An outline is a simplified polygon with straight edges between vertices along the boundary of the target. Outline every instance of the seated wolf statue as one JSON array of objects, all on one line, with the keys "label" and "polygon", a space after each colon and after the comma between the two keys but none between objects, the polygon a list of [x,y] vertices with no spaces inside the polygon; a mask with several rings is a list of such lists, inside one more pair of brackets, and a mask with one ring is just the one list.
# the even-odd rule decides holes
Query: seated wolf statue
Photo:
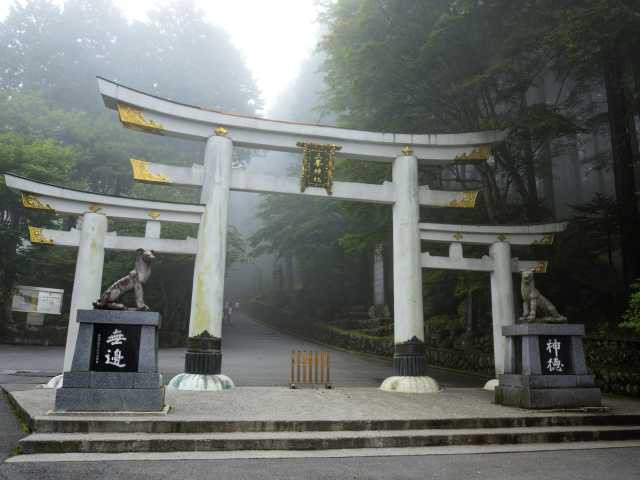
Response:
[{"label": "seated wolf statue", "polygon": [[[539,292],[535,286],[534,276],[534,272],[530,270],[522,272],[521,291],[523,306],[523,315],[519,318],[523,322],[561,323],[566,322],[566,317],[560,315],[554,305],[545,297]],[[537,316],[539,310],[547,315],[545,316]]]},{"label": "seated wolf statue", "polygon": [[123,304],[117,302],[123,294],[133,289],[135,294],[136,310],[149,310],[148,306],[145,304],[143,294],[143,284],[149,279],[151,272],[151,264],[155,258],[154,251],[140,248],[136,252],[135,266],[133,270],[110,286],[93,305],[97,309],[124,310],[128,308]]}]

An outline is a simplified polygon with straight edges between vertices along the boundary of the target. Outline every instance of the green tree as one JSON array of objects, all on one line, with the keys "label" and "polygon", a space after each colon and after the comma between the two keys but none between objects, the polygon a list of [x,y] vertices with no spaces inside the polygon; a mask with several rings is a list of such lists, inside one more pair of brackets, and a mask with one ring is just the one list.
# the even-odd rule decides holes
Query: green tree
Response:
[{"label": "green tree", "polygon": [[[490,221],[498,223],[509,221],[537,221],[549,218],[550,212],[543,207],[538,189],[538,181],[548,169],[549,156],[547,147],[551,141],[582,131],[567,108],[575,101],[570,92],[561,89],[554,104],[534,103],[527,98],[528,93],[542,77],[548,64],[547,50],[535,46],[539,12],[526,10],[526,2],[503,2],[391,1],[338,1],[327,10],[325,17],[328,33],[320,44],[327,57],[325,64],[328,86],[325,98],[326,109],[338,112],[344,125],[385,131],[432,132],[457,132],[487,129],[508,129],[508,140],[494,150],[494,165],[475,163],[474,168],[482,181],[484,201]],[[522,15],[528,19],[513,27],[513,22]]]},{"label": "green tree", "polygon": [[623,321],[620,325],[621,327],[631,329],[640,335],[640,283],[636,283],[632,284],[632,293],[630,297],[628,308],[622,317]]},{"label": "green tree", "polygon": [[618,215],[624,281],[627,287],[640,275],[640,254],[637,247],[640,242],[640,219],[637,202],[634,166],[638,159],[635,116],[640,110],[640,62],[637,53],[640,43],[640,4],[635,0],[602,0],[580,1],[563,0],[553,3],[552,11],[554,28],[548,32],[549,43],[568,61],[573,77],[594,81],[603,86],[606,93],[606,106],[610,137]]},{"label": "green tree", "polygon": [[[122,128],[113,112],[105,109],[96,90],[96,75],[104,76],[143,90],[180,101],[253,115],[260,104],[256,86],[241,56],[222,29],[208,24],[193,2],[177,1],[150,14],[150,22],[128,22],[111,0],[67,0],[62,8],[51,0],[28,0],[13,4],[9,14],[0,24],[0,42],[6,47],[0,57],[0,173],[9,171],[45,182],[91,190],[98,193],[197,203],[200,197],[194,189],[133,183],[128,158],[135,158],[173,164],[189,165],[203,156],[204,144],[147,135]],[[38,246],[16,248],[27,234],[27,224],[55,228],[71,228],[74,220],[23,209],[17,197],[1,184],[0,189],[3,212],[0,234],[2,297],[3,313],[8,315],[10,290],[15,282],[33,283],[37,280],[70,291],[75,265],[75,252]],[[163,312],[167,322],[186,327],[193,263],[193,256],[159,256],[149,302]],[[108,253],[105,264],[105,284],[113,281],[131,268],[131,254]],[[227,262],[240,261],[244,258],[243,238],[232,229],[229,233]],[[163,236],[169,238],[196,237],[194,226],[163,225]],[[110,222],[110,230],[142,236],[144,229],[141,222]]]},{"label": "green tree", "polygon": [[[6,323],[11,303],[11,297],[15,282],[29,250],[21,247],[23,237],[28,225],[32,222],[41,227],[49,226],[56,219],[36,211],[26,209],[21,205],[19,196],[7,189],[3,178],[0,183],[0,301],[4,307],[2,311],[2,320]],[[68,180],[71,170],[78,160],[78,150],[71,146],[62,146],[51,140],[36,140],[30,141],[13,132],[0,133],[0,171],[9,171],[38,180],[52,180],[61,182]]]}]

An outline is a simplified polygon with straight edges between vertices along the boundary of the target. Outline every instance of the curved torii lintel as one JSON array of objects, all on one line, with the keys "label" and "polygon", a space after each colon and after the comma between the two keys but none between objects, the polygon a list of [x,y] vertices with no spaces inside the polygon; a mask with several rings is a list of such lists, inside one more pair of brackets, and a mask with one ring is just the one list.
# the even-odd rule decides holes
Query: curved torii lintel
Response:
[{"label": "curved torii lintel", "polygon": [[459,225],[424,223],[419,223],[420,239],[426,241],[448,243],[456,242],[460,243],[488,245],[502,241],[515,245],[549,245],[553,243],[555,234],[564,231],[567,225],[565,221],[556,223],[525,225]]},{"label": "curved torii lintel", "polygon": [[302,150],[295,144],[300,141],[327,144],[337,144],[341,146],[338,156],[388,162],[408,151],[406,147],[420,160],[431,163],[446,163],[456,161],[483,161],[489,156],[492,144],[504,140],[505,132],[491,131],[455,134],[413,134],[370,132],[333,127],[274,120],[228,113],[183,104],[139,91],[103,78],[98,77],[99,90],[107,107],[118,111],[122,123],[127,127],[157,134],[196,139],[206,139],[215,134],[228,134],[237,146],[258,149],[297,152]]},{"label": "curved torii lintel", "polygon": [[6,185],[10,188],[21,193],[23,206],[27,208],[46,210],[53,212],[81,215],[88,212],[100,213],[110,217],[144,220],[149,221],[154,220],[168,222],[198,224],[204,211],[204,206],[191,204],[154,201],[99,194],[61,187],[9,174],[4,174]]}]

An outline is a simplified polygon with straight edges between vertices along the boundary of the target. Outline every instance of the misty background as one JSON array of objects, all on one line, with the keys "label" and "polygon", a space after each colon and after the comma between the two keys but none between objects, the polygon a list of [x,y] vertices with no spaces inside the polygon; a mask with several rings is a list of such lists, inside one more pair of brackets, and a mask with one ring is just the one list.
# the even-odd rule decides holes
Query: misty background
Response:
[{"label": "misty background", "polygon": [[[149,135],[124,129],[97,95],[96,75],[171,100],[234,113],[376,131],[431,133],[506,129],[507,140],[495,148],[489,163],[419,168],[420,184],[442,189],[482,191],[476,209],[421,209],[421,221],[448,223],[520,224],[567,220],[570,226],[554,245],[514,248],[514,257],[549,260],[551,271],[538,277],[539,286],[572,321],[585,322],[591,335],[621,338],[634,332],[618,326],[633,306],[634,280],[640,276],[634,166],[638,157],[639,66],[637,61],[638,27],[633,2],[513,2],[353,0],[330,2],[211,2],[190,0],[127,2],[116,0],[25,0],[0,3],[0,170],[42,181],[106,194],[197,203],[198,189],[133,183],[128,158],[185,166],[202,162],[204,144]],[[320,325],[324,342],[347,342],[349,348],[389,355],[392,342],[393,281],[390,207],[313,198],[231,192],[229,222],[228,269],[225,296],[253,315],[295,330]],[[27,225],[69,230],[76,219],[25,210],[2,182],[0,186],[0,339],[10,342],[63,344],[75,265],[76,250],[28,244]],[[426,340],[433,349],[461,352],[461,368],[488,371],[492,345],[488,275],[478,273],[423,270]],[[164,255],[158,258],[146,292],[147,303],[163,315],[162,344],[178,347],[186,340],[194,258],[184,255]],[[38,285],[66,290],[62,316],[47,315],[42,325],[29,325],[24,314],[10,311],[14,285]],[[298,176],[302,155],[235,149],[234,167],[256,173]],[[373,183],[390,180],[390,165],[348,160],[337,161],[335,179]],[[105,287],[131,268],[131,254],[107,252],[103,280]],[[123,235],[143,235],[144,223],[109,220],[109,229]],[[163,225],[163,238],[196,237],[193,225]],[[384,302],[373,311],[375,282],[384,287]],[[440,254],[441,245],[423,245],[423,251]],[[481,256],[488,252],[471,248],[464,255]],[[374,273],[375,258],[383,265],[383,273]]]}]

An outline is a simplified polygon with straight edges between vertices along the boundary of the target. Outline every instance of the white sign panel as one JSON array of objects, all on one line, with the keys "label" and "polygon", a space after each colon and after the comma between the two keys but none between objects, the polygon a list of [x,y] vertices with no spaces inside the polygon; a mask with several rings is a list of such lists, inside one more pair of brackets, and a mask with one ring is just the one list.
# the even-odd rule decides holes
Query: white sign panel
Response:
[{"label": "white sign panel", "polygon": [[40,287],[24,286],[17,286],[12,303],[12,310],[20,312],[48,314],[61,314],[62,301],[64,290]]}]

